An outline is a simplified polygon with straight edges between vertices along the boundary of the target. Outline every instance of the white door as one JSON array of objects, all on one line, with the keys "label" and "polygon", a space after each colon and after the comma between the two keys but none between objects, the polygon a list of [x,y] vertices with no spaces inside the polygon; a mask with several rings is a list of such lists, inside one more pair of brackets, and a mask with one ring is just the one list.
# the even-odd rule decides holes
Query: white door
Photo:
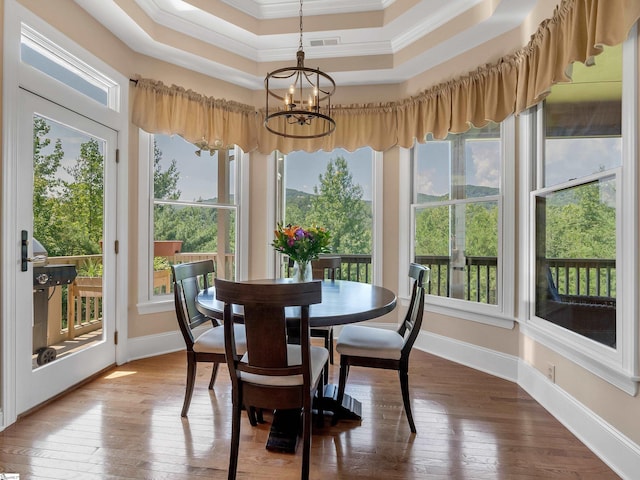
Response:
[{"label": "white door", "polygon": [[21,246],[21,253],[15,264],[18,271],[15,291],[16,333],[16,413],[22,413],[115,363],[115,324],[116,158],[117,132],[28,92],[20,90],[20,107],[17,182],[17,244]]}]

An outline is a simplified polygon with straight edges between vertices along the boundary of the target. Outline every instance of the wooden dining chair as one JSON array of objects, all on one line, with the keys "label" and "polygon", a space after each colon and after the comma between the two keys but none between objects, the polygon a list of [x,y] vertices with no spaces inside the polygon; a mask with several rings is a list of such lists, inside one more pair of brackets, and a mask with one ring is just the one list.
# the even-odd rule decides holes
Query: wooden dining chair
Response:
[{"label": "wooden dining chair", "polygon": [[[224,327],[215,319],[205,316],[196,309],[196,297],[199,291],[210,287],[214,271],[214,264],[212,260],[201,261],[179,264],[171,266],[173,281],[175,310],[179,327],[185,342],[187,358],[187,375],[185,396],[181,416],[186,418],[194,390],[197,362],[204,362],[213,363],[213,369],[208,389],[213,389],[219,364],[226,362],[224,343]],[[243,354],[246,350],[246,343],[243,325],[234,325],[235,338],[238,343],[237,350]],[[196,337],[193,332],[195,328],[210,323],[210,327]]]},{"label": "wooden dining chair", "polygon": [[[301,478],[305,480],[309,478],[311,437],[312,402],[316,391],[322,392],[324,388],[322,371],[328,360],[328,351],[324,347],[311,346],[309,331],[309,305],[320,303],[322,299],[321,283],[317,281],[298,283],[243,283],[215,279],[216,298],[224,303],[225,346],[227,362],[232,384],[232,431],[228,478],[232,480],[236,478],[239,450],[241,410],[249,406],[265,410],[288,409],[300,410],[301,414],[293,418],[302,419],[303,452]],[[234,334],[232,305],[243,306],[248,351],[243,355],[237,350]],[[284,309],[288,306],[300,306],[300,345],[287,344],[287,322]],[[318,409],[322,412],[321,399],[322,395],[318,395]]]},{"label": "wooden dining chair", "polygon": [[414,343],[420,330],[424,311],[424,298],[425,294],[424,283],[429,282],[429,268],[411,262],[408,275],[414,280],[410,304],[403,322],[396,331],[357,325],[346,325],[342,330],[338,338],[336,348],[340,355],[340,374],[337,398],[337,403],[341,404],[344,396],[346,380],[351,366],[357,366],[397,370],[399,375],[405,412],[410,426],[411,432],[416,433],[415,425],[412,414],[409,393],[408,374],[409,356]]},{"label": "wooden dining chair", "polygon": [[[313,279],[325,280],[328,279],[335,282],[337,272],[341,266],[341,257],[337,256],[322,256],[312,262],[312,273]],[[311,337],[322,338],[324,341],[324,346],[329,350],[329,361],[332,366],[334,363],[334,335],[332,326],[325,326],[321,327],[311,327]],[[325,384],[328,383],[328,365],[325,371]]]}]

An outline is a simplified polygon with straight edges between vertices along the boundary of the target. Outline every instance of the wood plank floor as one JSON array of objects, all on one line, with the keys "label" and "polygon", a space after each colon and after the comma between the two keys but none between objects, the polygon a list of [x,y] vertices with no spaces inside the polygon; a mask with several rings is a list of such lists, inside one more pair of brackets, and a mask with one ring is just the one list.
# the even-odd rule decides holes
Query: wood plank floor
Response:
[{"label": "wood plank floor", "polygon": [[[326,420],[324,428],[313,428],[311,479],[589,479],[600,480],[620,478],[517,385],[416,350],[411,357],[410,381],[417,434],[411,435],[403,410],[397,373],[352,367],[346,391],[363,402],[363,421],[343,421],[334,427]],[[117,368],[29,415],[0,434],[0,472],[20,473],[20,480],[83,479],[225,479],[227,474],[230,434],[230,387],[226,367],[221,366],[214,391],[206,390],[211,366],[201,365],[188,419],[181,419],[186,364],[183,352],[135,361]],[[242,425],[238,479],[299,479],[301,450],[294,454],[271,453],[264,448],[270,424],[251,427],[244,416]],[[332,381],[337,382],[338,365],[331,369]]]}]

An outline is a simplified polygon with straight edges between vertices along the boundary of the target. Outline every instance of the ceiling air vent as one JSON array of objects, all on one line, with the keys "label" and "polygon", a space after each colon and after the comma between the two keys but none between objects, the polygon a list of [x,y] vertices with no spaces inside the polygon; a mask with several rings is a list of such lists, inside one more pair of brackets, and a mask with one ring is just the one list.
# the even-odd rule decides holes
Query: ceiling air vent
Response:
[{"label": "ceiling air vent", "polygon": [[320,39],[310,40],[310,46],[313,47],[330,46],[334,46],[339,44],[339,39],[337,38],[330,38],[326,39]]}]

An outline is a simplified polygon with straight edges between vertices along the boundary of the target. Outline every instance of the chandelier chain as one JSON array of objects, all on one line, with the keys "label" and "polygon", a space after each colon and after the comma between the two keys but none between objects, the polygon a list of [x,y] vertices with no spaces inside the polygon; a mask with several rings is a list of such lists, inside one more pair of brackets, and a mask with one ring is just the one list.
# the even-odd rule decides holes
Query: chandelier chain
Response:
[{"label": "chandelier chain", "polygon": [[299,43],[299,49],[297,50],[302,51],[303,49],[303,13],[302,9],[303,5],[303,0],[300,0],[299,19],[300,38]]}]

